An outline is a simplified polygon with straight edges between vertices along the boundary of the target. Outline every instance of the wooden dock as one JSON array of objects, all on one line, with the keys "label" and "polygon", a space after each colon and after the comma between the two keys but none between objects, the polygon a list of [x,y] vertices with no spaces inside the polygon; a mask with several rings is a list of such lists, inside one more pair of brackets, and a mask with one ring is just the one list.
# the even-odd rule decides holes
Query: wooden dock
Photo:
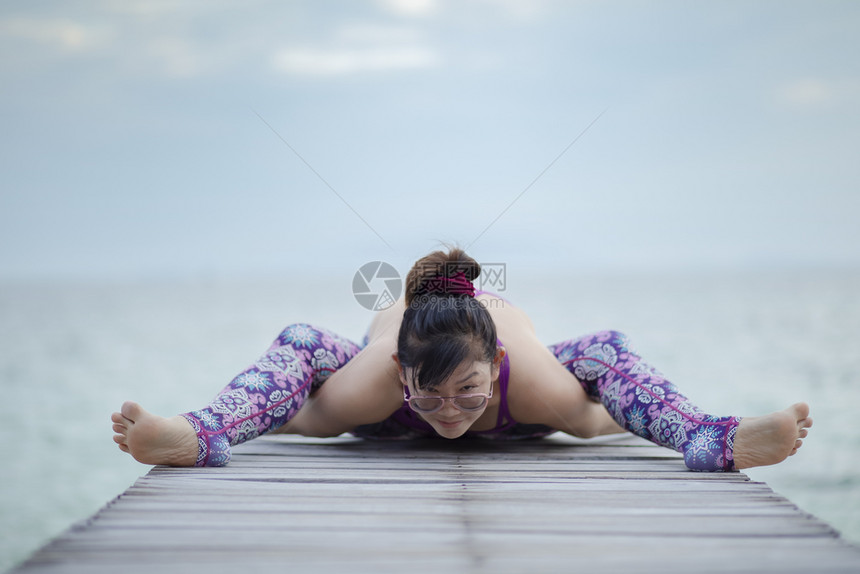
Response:
[{"label": "wooden dock", "polygon": [[299,573],[503,573],[586,572],[651,573],[649,572],[860,573],[860,549],[843,541],[830,526],[802,511],[762,483],[751,482],[743,473],[697,473],[686,470],[679,455],[632,437],[594,443],[557,435],[546,440],[520,443],[433,440],[401,443],[368,442],[350,438],[316,439],[284,436],[264,437],[237,447],[228,467],[207,469],[156,467],[98,513],[45,546],[13,573],[134,574],[292,572]]}]

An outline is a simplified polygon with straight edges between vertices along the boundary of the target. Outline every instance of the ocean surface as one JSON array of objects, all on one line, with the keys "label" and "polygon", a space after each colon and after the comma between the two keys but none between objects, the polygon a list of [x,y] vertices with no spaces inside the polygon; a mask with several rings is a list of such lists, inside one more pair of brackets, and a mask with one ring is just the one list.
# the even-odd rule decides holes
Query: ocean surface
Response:
[{"label": "ocean surface", "polygon": [[[286,323],[311,321],[359,341],[374,314],[357,303],[352,294],[352,274],[341,276],[235,282],[210,280],[121,283],[0,283],[0,450],[0,572],[8,569],[79,520],[87,518],[149,470],[119,450],[112,441],[110,415],[126,399],[134,399],[156,414],[170,415],[200,407],[263,351]],[[610,327],[628,333],[638,351],[704,409],[715,414],[749,416],[781,409],[798,400],[809,401],[816,424],[800,453],[779,465],[747,473],[831,524],[849,540],[860,544],[860,426],[857,415],[860,396],[860,271],[836,270],[695,274],[596,275],[584,277],[518,276],[509,270],[503,296],[528,311],[542,340],[551,343]]]}]

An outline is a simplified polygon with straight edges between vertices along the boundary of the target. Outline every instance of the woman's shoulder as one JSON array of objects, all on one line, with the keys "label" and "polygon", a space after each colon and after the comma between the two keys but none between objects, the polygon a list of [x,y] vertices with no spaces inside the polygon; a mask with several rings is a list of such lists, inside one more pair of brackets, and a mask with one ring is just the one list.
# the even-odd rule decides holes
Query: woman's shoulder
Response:
[{"label": "woman's shoulder", "polygon": [[370,324],[367,332],[368,342],[379,341],[394,342],[395,347],[400,325],[405,308],[405,304],[402,297],[393,305],[383,310],[377,312]]},{"label": "woman's shoulder", "polygon": [[545,424],[554,428],[564,429],[569,413],[576,412],[585,398],[584,392],[572,374],[560,363],[547,346],[540,341],[534,333],[523,332],[510,338],[510,342],[502,341],[508,351],[510,362],[510,370],[508,400],[512,417],[519,422],[537,424]]},{"label": "woman's shoulder", "polygon": [[505,339],[520,333],[524,330],[533,334],[535,330],[532,322],[525,311],[504,298],[496,294],[487,292],[481,292],[475,296],[487,310],[490,314],[496,325],[500,340],[504,343]]}]

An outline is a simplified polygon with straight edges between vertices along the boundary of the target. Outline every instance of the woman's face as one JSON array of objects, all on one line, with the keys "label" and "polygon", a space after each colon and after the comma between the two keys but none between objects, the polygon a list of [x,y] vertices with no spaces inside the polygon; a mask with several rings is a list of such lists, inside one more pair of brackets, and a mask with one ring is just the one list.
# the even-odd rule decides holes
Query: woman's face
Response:
[{"label": "woman's face", "polygon": [[[445,397],[468,394],[481,393],[490,394],[493,383],[498,377],[500,361],[505,352],[500,349],[494,362],[466,360],[441,384],[433,389],[417,389],[412,383],[412,369],[400,369],[401,383],[408,388],[410,396]],[[430,424],[441,437],[453,439],[462,436],[481,416],[487,410],[487,405],[476,411],[464,411],[457,408],[452,401],[445,401],[441,409],[432,413],[418,413],[420,417]]]}]

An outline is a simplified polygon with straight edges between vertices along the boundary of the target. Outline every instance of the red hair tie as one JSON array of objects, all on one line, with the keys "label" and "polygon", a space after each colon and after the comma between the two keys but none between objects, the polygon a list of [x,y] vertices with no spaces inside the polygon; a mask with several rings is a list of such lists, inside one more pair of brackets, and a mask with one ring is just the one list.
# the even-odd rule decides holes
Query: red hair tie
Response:
[{"label": "red hair tie", "polygon": [[475,290],[473,283],[465,276],[465,274],[461,271],[450,277],[442,276],[438,276],[431,278],[424,283],[422,291],[431,294],[439,293],[442,294],[464,294],[474,298]]}]

